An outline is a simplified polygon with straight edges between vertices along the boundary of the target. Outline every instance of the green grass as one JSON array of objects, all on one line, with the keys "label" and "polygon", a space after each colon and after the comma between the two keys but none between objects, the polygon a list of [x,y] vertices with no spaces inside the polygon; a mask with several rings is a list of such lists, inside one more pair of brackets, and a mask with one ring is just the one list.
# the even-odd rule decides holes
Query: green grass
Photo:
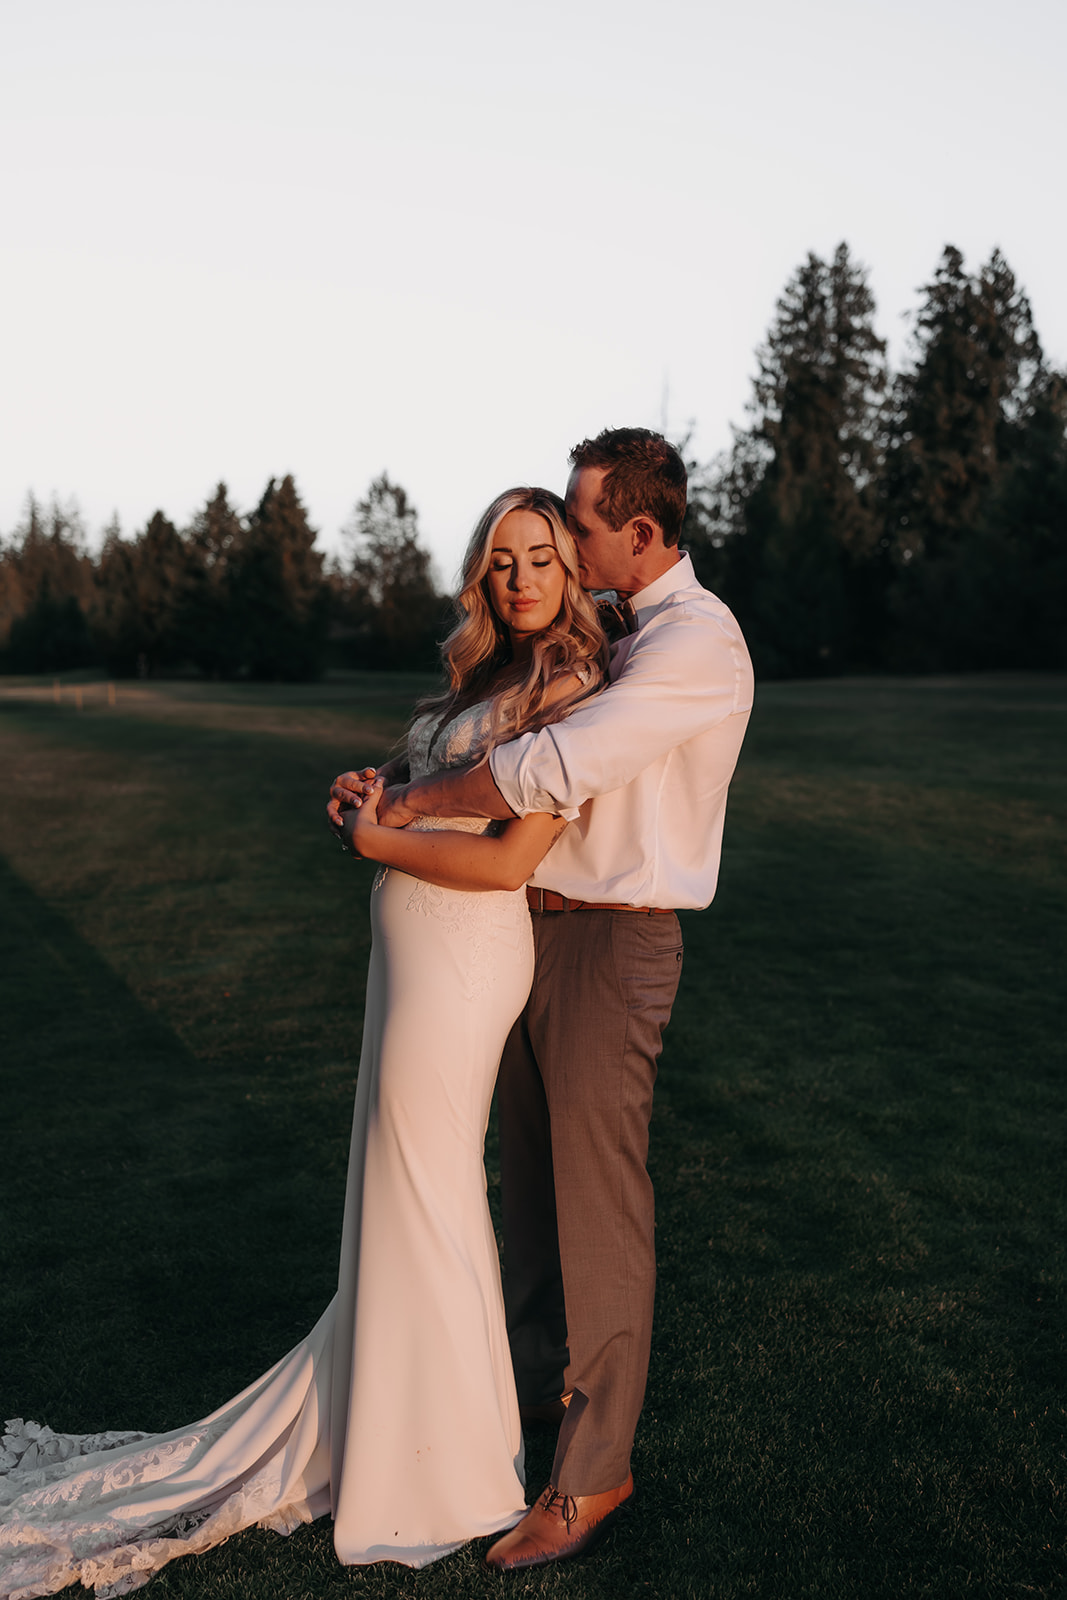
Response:
[{"label": "green grass", "polygon": [[[1064,951],[1067,947],[1067,680],[1009,677],[772,685],[761,690],[731,803],[720,893],[711,911],[687,917],[684,981],[660,1073],[652,1147],[661,1265],[653,1369],[634,1462],[640,1495],[628,1527],[590,1561],[505,1581],[482,1574],[476,1548],[422,1572],[338,1567],[324,1522],[286,1539],[253,1530],[206,1557],[177,1563],[153,1581],[152,1595],[251,1600],[522,1595],[687,1600],[1065,1595]],[[0,958],[5,1184],[0,1382],[5,1410],[71,1429],[174,1426],[214,1408],[304,1334],[333,1290],[366,956],[369,870],[342,857],[321,824],[325,782],[350,760],[381,757],[398,734],[420,680],[364,676],[307,688],[122,684],[114,709],[98,683],[53,699],[51,682],[0,679]],[[534,1488],[548,1471],[547,1443],[532,1448]]]}]

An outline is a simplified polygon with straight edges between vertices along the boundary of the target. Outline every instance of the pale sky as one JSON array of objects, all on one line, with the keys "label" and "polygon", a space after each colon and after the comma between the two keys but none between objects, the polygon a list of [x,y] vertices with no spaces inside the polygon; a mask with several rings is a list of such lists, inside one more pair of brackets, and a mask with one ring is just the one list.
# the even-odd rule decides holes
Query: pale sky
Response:
[{"label": "pale sky", "polygon": [[568,447],[603,426],[662,423],[676,433],[694,419],[696,454],[710,457],[743,419],[756,349],[787,278],[810,250],[827,256],[842,237],[870,269],[880,330],[900,359],[905,321],[948,241],[976,268],[999,243],[1030,297],[1048,355],[1067,364],[1064,186],[1067,7],[1062,0],[734,0],[292,0],[0,0],[0,533],[12,532],[26,495],[76,497],[94,533],[116,510],[130,534],[158,507],[183,524],[224,478],[242,510],[256,502],[269,476],[292,472],[326,547],[371,479],[385,469],[409,491],[443,579],[450,580],[473,521],[490,498],[517,481],[564,487]]}]

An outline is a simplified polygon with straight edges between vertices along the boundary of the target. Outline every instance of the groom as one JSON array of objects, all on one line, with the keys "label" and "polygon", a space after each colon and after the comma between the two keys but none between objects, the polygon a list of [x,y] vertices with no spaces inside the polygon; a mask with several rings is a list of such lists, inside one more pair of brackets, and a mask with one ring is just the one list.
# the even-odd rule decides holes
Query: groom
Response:
[{"label": "groom", "polygon": [[[686,471],[679,454],[661,435],[637,428],[606,431],[572,450],[566,508],[586,589],[615,591],[623,636],[612,646],[608,690],[560,722],[495,748],[485,762],[386,790],[378,815],[397,826],[419,815],[508,818],[549,810],[573,822],[537,869],[528,892],[534,923],[536,966],[532,994],[506,1045],[498,1085],[508,1327],[523,1419],[562,1419],[550,1483],[522,1521],[492,1546],[485,1560],[496,1570],[517,1570],[577,1555],[600,1538],[634,1492],[629,1458],[646,1385],[654,1299],[654,1199],[646,1164],[655,1069],[680,976],[683,945],[675,910],[705,907],[715,892],[727,793],[751,709],[753,674],[743,638],[728,608],[699,585],[678,541],[686,506]],[[357,774],[345,774],[330,791],[335,802],[352,802],[361,792]]]}]

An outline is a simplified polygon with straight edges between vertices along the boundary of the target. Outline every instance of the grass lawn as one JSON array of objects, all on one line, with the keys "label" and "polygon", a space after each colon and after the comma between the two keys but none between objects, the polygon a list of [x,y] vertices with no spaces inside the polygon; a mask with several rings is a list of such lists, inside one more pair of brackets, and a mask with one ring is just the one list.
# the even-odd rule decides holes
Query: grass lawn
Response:
[{"label": "grass lawn", "polygon": [[[862,680],[763,686],[732,795],[720,892],[710,911],[685,917],[686,968],[658,1084],[651,1159],[659,1200],[660,1282],[653,1367],[634,1463],[639,1497],[627,1528],[591,1560],[504,1581],[482,1573],[475,1548],[423,1571],[339,1568],[324,1521],[284,1539],[256,1530],[160,1574],[150,1594],[227,1600],[519,1596],[676,1600],[1057,1597],[1066,1594],[1064,952],[1067,948],[1067,679],[1008,675],[940,680]],[[421,679],[367,675],[306,687],[121,684],[113,707],[102,684],[34,680],[0,679],[0,1020],[6,1181],[0,1247],[0,1415],[28,1415],[66,1431],[173,1427],[207,1413],[306,1334],[333,1291],[367,948],[368,868],[344,858],[321,825],[326,783],[344,764],[382,757],[400,732]],[[544,1441],[531,1448],[532,1489],[539,1488],[550,1458]]]}]

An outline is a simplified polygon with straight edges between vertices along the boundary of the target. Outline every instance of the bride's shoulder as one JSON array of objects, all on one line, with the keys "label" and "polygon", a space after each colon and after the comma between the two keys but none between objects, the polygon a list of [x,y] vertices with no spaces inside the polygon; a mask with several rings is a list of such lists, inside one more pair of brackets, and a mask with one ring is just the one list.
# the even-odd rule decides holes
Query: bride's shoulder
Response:
[{"label": "bride's shoulder", "polygon": [[421,776],[424,772],[462,763],[475,757],[486,737],[492,721],[493,699],[485,699],[461,708],[450,714],[432,710],[420,716],[413,722],[408,738],[408,751],[413,773]]},{"label": "bride's shoulder", "polygon": [[571,698],[582,690],[590,687],[594,680],[595,675],[592,668],[586,663],[581,663],[573,671],[569,671],[550,681],[545,690],[545,704],[552,706]]}]

